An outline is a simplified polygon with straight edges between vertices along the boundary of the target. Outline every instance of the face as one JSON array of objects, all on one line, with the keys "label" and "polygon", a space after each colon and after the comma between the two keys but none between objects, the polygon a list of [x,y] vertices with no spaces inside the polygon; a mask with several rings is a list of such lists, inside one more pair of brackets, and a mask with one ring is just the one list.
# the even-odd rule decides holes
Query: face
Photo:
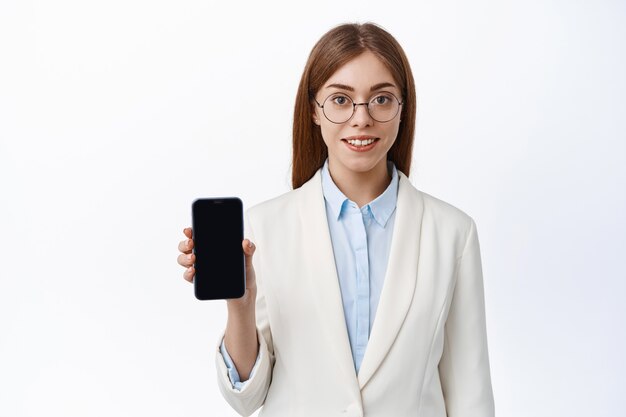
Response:
[{"label": "face", "polygon": [[[320,127],[323,139],[328,149],[329,163],[334,169],[356,173],[363,173],[371,171],[383,165],[386,173],[386,155],[396,139],[399,129],[402,106],[398,106],[398,111],[392,119],[385,122],[377,121],[392,117],[396,99],[402,101],[401,92],[391,73],[377,56],[370,51],[366,51],[339,68],[324,84],[314,97],[324,110],[314,103],[313,122]],[[357,103],[369,103],[370,111],[374,113],[375,119],[370,115],[366,105],[357,105],[356,110],[350,119],[342,123],[333,123],[325,117],[323,110],[329,115],[332,111],[349,115],[353,106],[350,101]],[[355,138],[362,143],[354,142]],[[343,121],[335,117],[335,121]]]}]

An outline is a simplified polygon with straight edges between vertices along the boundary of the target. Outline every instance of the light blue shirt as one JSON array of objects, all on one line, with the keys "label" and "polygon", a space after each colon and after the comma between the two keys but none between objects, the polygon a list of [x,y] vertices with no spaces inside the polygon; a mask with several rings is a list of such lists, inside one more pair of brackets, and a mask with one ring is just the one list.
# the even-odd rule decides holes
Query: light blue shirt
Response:
[{"label": "light blue shirt", "polygon": [[[387,167],[392,179],[386,190],[369,204],[359,208],[357,204],[346,197],[335,184],[330,175],[327,158],[322,169],[322,185],[327,217],[342,298],[345,320],[355,368],[357,375],[364,355],[372,327],[374,322],[387,267],[394,223],[399,180],[396,168],[391,161],[387,161]],[[225,360],[233,387],[240,390],[247,381],[241,382],[235,367],[222,341],[220,349]],[[254,374],[258,361],[258,356],[250,375]]]}]

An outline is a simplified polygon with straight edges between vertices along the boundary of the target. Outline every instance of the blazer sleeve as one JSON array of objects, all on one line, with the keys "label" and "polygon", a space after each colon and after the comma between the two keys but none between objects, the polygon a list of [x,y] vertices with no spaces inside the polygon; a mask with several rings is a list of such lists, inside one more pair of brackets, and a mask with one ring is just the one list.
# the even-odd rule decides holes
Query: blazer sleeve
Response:
[{"label": "blazer sleeve", "polygon": [[439,366],[439,373],[448,417],[491,417],[495,415],[488,354],[483,280],[479,242],[475,222],[470,218],[469,232],[457,270],[457,276],[451,304],[445,326],[444,347]]},{"label": "blazer sleeve", "polygon": [[[245,417],[250,415],[263,405],[271,382],[273,368],[275,361],[272,338],[267,310],[263,281],[258,264],[259,246],[253,257],[253,264],[256,276],[257,292],[255,310],[257,333],[259,344],[259,353],[255,372],[246,382],[241,391],[234,388],[230,380],[227,366],[219,348],[224,337],[225,329],[221,334],[214,351],[216,363],[218,386],[224,398],[236,412]],[[256,244],[248,212],[246,212],[245,219],[247,237]]]}]

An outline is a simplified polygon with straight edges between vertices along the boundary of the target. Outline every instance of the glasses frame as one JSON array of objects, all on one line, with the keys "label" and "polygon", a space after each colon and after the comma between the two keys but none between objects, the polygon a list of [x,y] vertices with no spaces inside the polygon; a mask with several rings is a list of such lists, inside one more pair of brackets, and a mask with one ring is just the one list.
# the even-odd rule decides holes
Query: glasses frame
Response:
[{"label": "glasses frame", "polygon": [[[369,116],[377,122],[381,123],[385,123],[389,122],[395,118],[400,112],[400,107],[404,104],[393,93],[386,91],[383,92],[390,95],[397,101],[399,106],[397,111],[395,115],[387,120],[381,121],[373,117],[370,111],[369,106],[370,102],[357,103],[348,95],[344,93],[332,93],[325,98],[322,105],[318,102],[314,95],[311,95],[311,97],[315,102],[318,107],[322,109],[323,114],[328,121],[334,124],[342,124],[347,122],[353,118],[356,111],[356,106],[365,105]],[[342,122],[336,122],[332,120],[326,115],[324,107],[327,100],[335,94],[341,94],[349,98],[353,105],[353,112],[349,118]]]}]

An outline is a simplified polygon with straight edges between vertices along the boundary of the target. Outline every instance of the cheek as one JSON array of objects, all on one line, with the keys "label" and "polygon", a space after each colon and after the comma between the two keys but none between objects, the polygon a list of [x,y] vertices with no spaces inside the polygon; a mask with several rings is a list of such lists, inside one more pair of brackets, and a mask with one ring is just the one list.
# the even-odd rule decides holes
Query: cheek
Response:
[{"label": "cheek", "polygon": [[397,122],[392,125],[386,127],[384,131],[384,135],[386,136],[387,140],[390,144],[390,146],[397,138],[399,131],[399,122],[398,124]]},{"label": "cheek", "polygon": [[337,142],[339,142],[341,137],[340,132],[340,128],[333,124],[327,123],[322,123],[321,128],[321,132],[323,139],[327,146],[331,145],[336,145]]}]

